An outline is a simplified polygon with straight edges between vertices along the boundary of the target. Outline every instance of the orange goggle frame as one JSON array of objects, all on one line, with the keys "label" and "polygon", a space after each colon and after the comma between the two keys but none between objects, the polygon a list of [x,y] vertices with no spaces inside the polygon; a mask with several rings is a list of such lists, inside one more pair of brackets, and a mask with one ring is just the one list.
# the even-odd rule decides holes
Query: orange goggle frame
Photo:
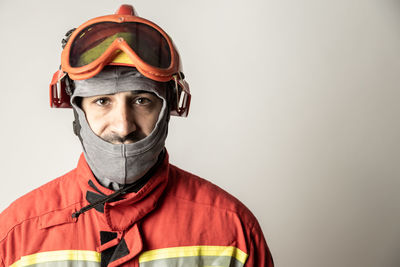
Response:
[{"label": "orange goggle frame", "polygon": [[[142,74],[151,79],[162,82],[172,80],[172,75],[178,73],[180,69],[179,55],[172,41],[166,33],[157,25],[145,19],[136,16],[128,15],[120,15],[116,14],[95,18],[83,24],[72,33],[61,55],[61,67],[64,72],[67,72],[71,79],[76,80],[81,80],[90,78],[99,73],[104,66],[109,64],[116,56],[116,52],[121,51],[125,53],[131,61],[129,65],[137,68]],[[117,38],[102,52],[100,56],[95,59],[91,62],[83,66],[71,66],[70,56],[73,51],[74,46],[79,45],[85,34],[95,36],[89,31],[94,31],[104,23],[108,23],[110,25],[114,24],[117,29],[120,26],[133,24],[141,28],[147,28],[148,36],[155,33],[162,37],[163,42],[167,43],[170,56],[170,61],[168,67],[161,68],[156,66],[151,65],[140,57],[123,37]],[[103,38],[109,36],[113,33],[113,29],[107,30],[103,29],[99,37],[92,38]],[[97,40],[91,40],[92,43]]]}]

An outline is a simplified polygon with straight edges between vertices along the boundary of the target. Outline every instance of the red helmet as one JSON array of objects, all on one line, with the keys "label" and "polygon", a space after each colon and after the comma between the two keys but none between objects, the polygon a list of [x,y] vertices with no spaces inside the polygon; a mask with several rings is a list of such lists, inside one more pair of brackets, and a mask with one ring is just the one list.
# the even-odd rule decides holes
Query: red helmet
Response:
[{"label": "red helmet", "polygon": [[61,69],[54,74],[50,86],[50,106],[60,108],[70,108],[69,97],[72,93],[71,80],[78,80],[89,79],[97,74],[107,65],[134,66],[141,74],[150,79],[161,82],[173,81],[176,97],[176,104],[171,106],[171,115],[187,116],[191,97],[188,84],[184,79],[179,54],[170,37],[158,26],[152,22],[137,16],[131,5],[122,5],[114,15],[102,16],[90,20],[80,26],[72,32],[70,32],[61,56]]}]

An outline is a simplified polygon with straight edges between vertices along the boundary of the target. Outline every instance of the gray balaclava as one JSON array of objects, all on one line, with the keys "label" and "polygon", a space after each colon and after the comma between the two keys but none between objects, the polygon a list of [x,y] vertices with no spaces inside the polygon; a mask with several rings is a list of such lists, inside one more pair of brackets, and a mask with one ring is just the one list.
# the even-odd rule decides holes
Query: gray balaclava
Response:
[{"label": "gray balaclava", "polygon": [[[151,167],[155,165],[161,152],[164,147],[168,129],[169,114],[166,93],[166,83],[159,82],[146,78],[133,67],[107,66],[98,75],[86,80],[78,80],[74,81],[75,87],[73,95],[71,97],[71,103],[76,112],[80,127],[78,134],[82,144],[85,157],[89,166],[99,182],[104,186],[112,189],[117,190],[126,184],[130,184],[141,178]],[[145,138],[134,143],[126,144],[113,144],[106,141],[96,135],[91,129],[86,119],[85,113],[81,108],[78,101],[79,97],[87,97],[106,94],[112,94],[125,91],[138,91],[137,90],[155,93],[163,102],[162,107],[156,125],[150,134]]]}]

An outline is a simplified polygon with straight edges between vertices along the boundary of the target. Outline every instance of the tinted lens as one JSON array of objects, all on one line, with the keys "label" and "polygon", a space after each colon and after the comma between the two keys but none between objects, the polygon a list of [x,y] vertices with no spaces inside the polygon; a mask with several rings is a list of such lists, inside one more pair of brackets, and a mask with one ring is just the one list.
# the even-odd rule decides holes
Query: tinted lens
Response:
[{"label": "tinted lens", "polygon": [[170,49],[167,40],[163,37],[159,31],[148,25],[136,22],[119,23],[109,22],[94,24],[86,28],[79,33],[71,46],[70,55],[70,65],[73,67],[80,67],[88,64],[99,58],[112,43],[116,39],[122,37],[143,61],[152,66],[160,68],[168,68],[171,61]]}]

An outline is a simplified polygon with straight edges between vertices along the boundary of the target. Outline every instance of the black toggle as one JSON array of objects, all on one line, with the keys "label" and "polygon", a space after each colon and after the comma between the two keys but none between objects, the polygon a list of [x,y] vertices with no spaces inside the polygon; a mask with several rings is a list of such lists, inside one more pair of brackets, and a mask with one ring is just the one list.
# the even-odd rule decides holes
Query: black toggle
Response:
[{"label": "black toggle", "polygon": [[[119,259],[129,254],[129,250],[125,241],[123,237],[120,242],[116,245],[101,252],[101,267],[106,267],[109,263]],[[118,234],[113,232],[101,231],[100,233],[100,237],[101,243],[102,245],[109,242],[114,239],[117,238]]]}]

